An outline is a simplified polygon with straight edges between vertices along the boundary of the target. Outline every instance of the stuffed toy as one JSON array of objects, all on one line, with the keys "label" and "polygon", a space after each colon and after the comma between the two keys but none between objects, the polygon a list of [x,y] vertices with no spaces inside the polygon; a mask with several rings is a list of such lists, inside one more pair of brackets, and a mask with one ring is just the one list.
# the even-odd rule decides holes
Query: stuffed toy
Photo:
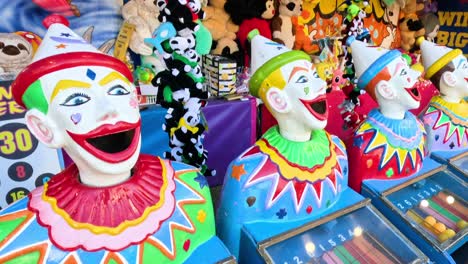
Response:
[{"label": "stuffed toy", "polygon": [[401,47],[404,51],[408,51],[413,52],[416,48],[416,39],[421,36],[425,36],[425,31],[424,26],[417,14],[417,13],[422,11],[424,8],[424,3],[418,3],[418,0],[407,0],[404,6],[402,6],[400,15],[399,26],[401,38]]},{"label": "stuffed toy", "polygon": [[[209,5],[203,8],[205,14],[205,18],[202,22],[211,34],[213,39],[213,46],[218,47],[216,50],[212,50],[211,53],[214,54],[221,55],[221,51],[226,47],[229,47],[229,51],[233,52],[228,54],[231,54],[238,50],[237,43],[235,42],[237,30],[238,32],[239,27],[232,22],[230,17],[228,13],[224,10],[224,6],[227,0],[210,0]],[[227,49],[223,55],[228,51]]]},{"label": "stuffed toy", "polygon": [[432,13],[428,13],[423,15],[420,19],[424,27],[425,31],[425,39],[429,41],[434,42],[440,28],[440,24],[438,16]]},{"label": "stuffed toy", "polygon": [[273,0],[228,0],[224,7],[227,13],[229,13],[234,23],[239,26],[239,30],[237,33],[237,37],[240,43],[241,48],[244,55],[244,66],[250,66],[250,43],[248,39],[248,35],[252,30],[257,29],[261,35],[269,39],[272,38],[269,19],[272,19],[276,12],[274,6]]},{"label": "stuffed toy", "polygon": [[161,23],[170,22],[178,32],[183,30],[188,29],[192,31],[196,31],[199,26],[195,21],[199,17],[193,13],[187,4],[189,1],[181,0],[155,0],[158,7],[160,11],[158,18]]},{"label": "stuffed toy", "polygon": [[312,29],[310,22],[315,16],[314,9],[321,0],[305,0],[301,3],[303,8],[300,16],[296,16],[292,17],[293,28],[295,28],[295,39],[293,49],[298,50],[302,50],[309,54],[318,53],[320,49],[319,50],[319,46],[312,41],[317,33],[317,29]]},{"label": "stuffed toy", "polygon": [[19,72],[29,64],[32,60],[34,54],[37,48],[41,42],[41,39],[33,33],[20,31],[22,32],[8,33],[0,33],[0,73],[10,73],[15,74]]},{"label": "stuffed toy", "polygon": [[160,24],[157,18],[159,14],[159,10],[155,4],[153,0],[131,0],[125,4],[122,8],[122,14],[124,21],[129,23],[135,25],[135,29],[130,39],[129,48],[134,52],[141,55],[152,55],[152,48],[144,43],[145,38],[151,38],[154,31]]},{"label": "stuffed toy", "polygon": [[399,40],[400,36],[398,31],[397,31],[400,12],[400,8],[399,3],[395,2],[390,5],[385,5],[385,12],[383,17],[388,35],[385,36],[379,46],[389,49],[396,48],[396,45],[399,45]]},{"label": "stuffed toy", "polygon": [[272,33],[272,40],[281,44],[282,44],[291,49],[293,48],[295,40],[296,29],[293,27],[292,18],[301,15],[302,9],[302,0],[277,0],[277,14],[273,17],[271,25]]},{"label": "stuffed toy", "polygon": [[146,41],[159,51],[167,68],[160,72],[151,80],[152,85],[158,88],[157,99],[161,106],[167,109],[163,129],[168,134],[170,151],[165,152],[165,157],[176,161],[180,161],[198,167],[207,177],[216,173],[206,167],[207,152],[203,148],[201,140],[205,127],[201,120],[201,107],[205,104],[201,101],[207,99],[208,95],[203,89],[204,79],[200,65],[199,45],[210,48],[203,43],[198,42],[204,38],[199,34],[203,27],[199,20],[205,17],[205,13],[201,9],[201,3],[197,0],[155,0],[160,12],[158,19],[162,22],[161,27],[156,30],[155,37]]},{"label": "stuffed toy", "polygon": [[408,51],[413,52],[416,47],[416,39],[421,36],[425,36],[425,30],[424,26],[417,16],[416,14],[410,14],[399,20],[399,26],[401,38],[401,47],[404,51]]},{"label": "stuffed toy", "polygon": [[34,0],[31,2],[33,2],[45,10],[46,10],[52,13],[59,14],[65,16],[71,16],[73,15],[79,17],[81,14],[79,9],[76,5],[72,4],[72,0]]}]

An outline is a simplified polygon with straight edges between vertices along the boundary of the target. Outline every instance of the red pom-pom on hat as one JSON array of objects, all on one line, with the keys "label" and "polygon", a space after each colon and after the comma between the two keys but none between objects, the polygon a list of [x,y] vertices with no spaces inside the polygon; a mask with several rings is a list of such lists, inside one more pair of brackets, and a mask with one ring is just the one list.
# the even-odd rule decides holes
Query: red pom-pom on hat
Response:
[{"label": "red pom-pom on hat", "polygon": [[68,27],[69,26],[69,22],[65,17],[58,14],[52,14],[48,16],[42,21],[42,22],[44,26],[48,29],[52,24],[56,24],[57,23],[62,24]]}]

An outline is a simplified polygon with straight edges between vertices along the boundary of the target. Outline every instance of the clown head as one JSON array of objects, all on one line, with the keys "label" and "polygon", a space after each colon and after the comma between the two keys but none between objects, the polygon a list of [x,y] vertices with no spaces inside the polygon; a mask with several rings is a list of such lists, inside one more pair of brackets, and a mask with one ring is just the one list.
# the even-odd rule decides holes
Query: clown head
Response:
[{"label": "clown head", "polygon": [[423,40],[421,44],[422,61],[426,71],[425,78],[430,80],[436,86],[444,100],[453,103],[458,103],[464,98],[468,96],[468,65],[467,60],[460,49],[456,49],[454,50],[444,46],[439,46],[431,42]]},{"label": "clown head", "polygon": [[354,63],[358,80],[358,88],[366,90],[372,98],[378,102],[381,111],[384,116],[395,119],[403,119],[407,110],[419,108],[421,96],[415,85],[418,80],[420,73],[410,68],[407,63],[402,57],[400,52],[396,50],[389,50],[379,47],[368,46],[364,43],[359,41],[352,41],[351,46]]},{"label": "clown head", "polygon": [[64,148],[78,167],[80,179],[84,184],[95,186],[104,186],[116,184],[130,177],[130,171],[138,158],[140,146],[140,118],[135,88],[132,82],[132,75],[124,63],[110,56],[100,53],[67,27],[57,23],[51,25],[33,61],[17,78],[12,86],[13,95],[18,103],[27,108],[26,122],[33,134],[45,145],[52,148]]},{"label": "clown head", "polygon": [[326,90],[326,84],[318,75],[308,55],[299,51],[291,51],[284,46],[267,39],[259,35],[255,35],[252,39],[252,70],[254,73],[250,81],[250,90],[253,95],[260,98],[278,122],[281,135],[286,138],[293,141],[305,141],[310,140],[311,130],[323,129],[326,126],[328,114],[325,94]]}]

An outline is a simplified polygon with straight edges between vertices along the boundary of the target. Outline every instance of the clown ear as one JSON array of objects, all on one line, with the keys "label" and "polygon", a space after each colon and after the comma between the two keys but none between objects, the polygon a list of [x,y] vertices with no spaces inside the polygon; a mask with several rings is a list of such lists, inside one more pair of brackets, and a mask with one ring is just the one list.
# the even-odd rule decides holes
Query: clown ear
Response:
[{"label": "clown ear", "polygon": [[383,80],[380,80],[376,86],[376,94],[380,95],[381,98],[388,100],[392,100],[396,98],[396,94],[392,85],[390,85],[387,81]]},{"label": "clown ear", "polygon": [[284,90],[279,89],[275,87],[271,87],[266,93],[266,98],[268,105],[270,105],[272,111],[273,111],[284,114],[290,112],[291,110],[291,104],[288,96],[285,92]]},{"label": "clown ear", "polygon": [[445,71],[442,75],[441,81],[446,85],[450,87],[454,87],[457,83],[456,77],[454,76],[453,72],[449,71]]},{"label": "clown ear", "polygon": [[37,109],[29,109],[25,116],[25,119],[28,127],[36,138],[49,148],[53,148],[57,149],[64,146],[64,139],[63,135],[54,121],[49,117]]}]

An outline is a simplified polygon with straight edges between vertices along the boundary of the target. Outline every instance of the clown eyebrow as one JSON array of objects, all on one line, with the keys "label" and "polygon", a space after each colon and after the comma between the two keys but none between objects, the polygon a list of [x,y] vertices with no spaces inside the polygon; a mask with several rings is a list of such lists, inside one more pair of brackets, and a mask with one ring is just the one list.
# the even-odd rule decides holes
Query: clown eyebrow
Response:
[{"label": "clown eyebrow", "polygon": [[116,79],[122,80],[123,81],[127,84],[131,84],[130,83],[128,80],[118,73],[114,71],[107,75],[99,81],[99,85],[103,86],[107,84]]},{"label": "clown eyebrow", "polygon": [[397,73],[398,73],[401,68],[405,66],[405,64],[401,62],[402,63],[398,63],[396,68],[395,69],[395,70],[393,74],[394,77]]},{"label": "clown eyebrow", "polygon": [[55,98],[58,93],[64,90],[72,88],[86,88],[86,89],[91,87],[91,84],[85,82],[73,80],[60,80],[56,85],[51,95],[50,100],[51,101]]},{"label": "clown eyebrow", "polygon": [[464,61],[462,58],[460,61],[459,59],[459,62],[456,68],[458,69]]},{"label": "clown eyebrow", "polygon": [[296,67],[298,66],[294,67],[288,79],[288,83],[290,81],[293,76],[294,76],[296,72],[301,71],[306,71],[306,72],[308,71],[307,68],[301,67]]}]

